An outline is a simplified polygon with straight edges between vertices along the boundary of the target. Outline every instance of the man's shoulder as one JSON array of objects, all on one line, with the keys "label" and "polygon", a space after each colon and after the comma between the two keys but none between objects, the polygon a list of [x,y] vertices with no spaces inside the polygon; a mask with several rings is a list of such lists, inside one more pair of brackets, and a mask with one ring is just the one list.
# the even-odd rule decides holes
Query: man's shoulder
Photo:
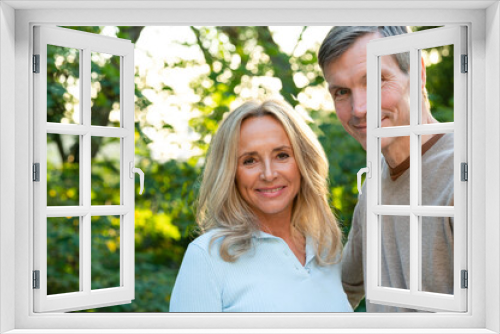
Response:
[{"label": "man's shoulder", "polygon": [[449,133],[445,134],[438,140],[434,146],[436,150],[440,151],[445,150],[449,150],[453,151],[454,147],[454,134],[452,133]]},{"label": "man's shoulder", "polygon": [[423,162],[435,162],[440,161],[444,162],[449,160],[449,161],[453,162],[454,152],[455,147],[454,142],[454,133],[447,133],[442,136],[429,150],[423,157]]}]

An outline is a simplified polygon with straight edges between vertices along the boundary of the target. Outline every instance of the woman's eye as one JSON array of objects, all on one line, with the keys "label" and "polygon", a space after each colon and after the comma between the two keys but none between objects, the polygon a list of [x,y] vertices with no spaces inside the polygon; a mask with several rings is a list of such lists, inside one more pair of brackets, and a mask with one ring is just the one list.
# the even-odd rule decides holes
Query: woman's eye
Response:
[{"label": "woman's eye", "polygon": [[286,153],[279,153],[278,155],[278,159],[285,159],[289,157],[290,155]]},{"label": "woman's eye", "polygon": [[255,159],[253,158],[247,158],[243,160],[243,165],[246,165],[251,164],[255,162]]}]

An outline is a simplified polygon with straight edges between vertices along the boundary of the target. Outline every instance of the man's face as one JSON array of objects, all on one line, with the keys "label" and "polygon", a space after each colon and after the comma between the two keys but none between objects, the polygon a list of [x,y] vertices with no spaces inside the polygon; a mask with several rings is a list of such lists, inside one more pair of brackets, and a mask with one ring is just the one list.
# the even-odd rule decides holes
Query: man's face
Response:
[{"label": "man's face", "polygon": [[[328,84],[329,90],[334,102],[337,115],[346,131],[358,141],[366,151],[367,97],[366,75],[367,71],[366,48],[368,41],[382,37],[377,33],[370,33],[359,38],[340,58],[332,62],[325,67],[325,78]],[[384,56],[381,60],[381,114],[382,127],[409,125],[410,106],[409,75],[402,72],[393,56]],[[400,147],[400,139],[396,138],[384,138],[381,145],[382,151],[389,151],[391,147]]]}]

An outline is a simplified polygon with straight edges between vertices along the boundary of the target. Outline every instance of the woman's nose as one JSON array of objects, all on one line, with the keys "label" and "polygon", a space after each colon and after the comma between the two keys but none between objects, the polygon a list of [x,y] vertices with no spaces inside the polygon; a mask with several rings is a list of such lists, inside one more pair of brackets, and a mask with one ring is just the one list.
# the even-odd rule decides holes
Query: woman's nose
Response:
[{"label": "woman's nose", "polygon": [[271,181],[275,179],[277,175],[277,173],[274,167],[270,161],[264,161],[262,170],[260,175],[260,179],[266,181]]}]

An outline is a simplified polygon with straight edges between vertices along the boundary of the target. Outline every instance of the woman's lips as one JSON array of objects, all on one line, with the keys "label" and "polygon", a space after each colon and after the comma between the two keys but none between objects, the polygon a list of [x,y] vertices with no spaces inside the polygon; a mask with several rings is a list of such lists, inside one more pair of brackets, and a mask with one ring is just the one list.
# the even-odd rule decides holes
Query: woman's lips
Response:
[{"label": "woman's lips", "polygon": [[276,197],[280,195],[284,190],[287,187],[285,186],[281,186],[277,187],[259,188],[256,189],[256,190],[259,194],[268,197]]}]

